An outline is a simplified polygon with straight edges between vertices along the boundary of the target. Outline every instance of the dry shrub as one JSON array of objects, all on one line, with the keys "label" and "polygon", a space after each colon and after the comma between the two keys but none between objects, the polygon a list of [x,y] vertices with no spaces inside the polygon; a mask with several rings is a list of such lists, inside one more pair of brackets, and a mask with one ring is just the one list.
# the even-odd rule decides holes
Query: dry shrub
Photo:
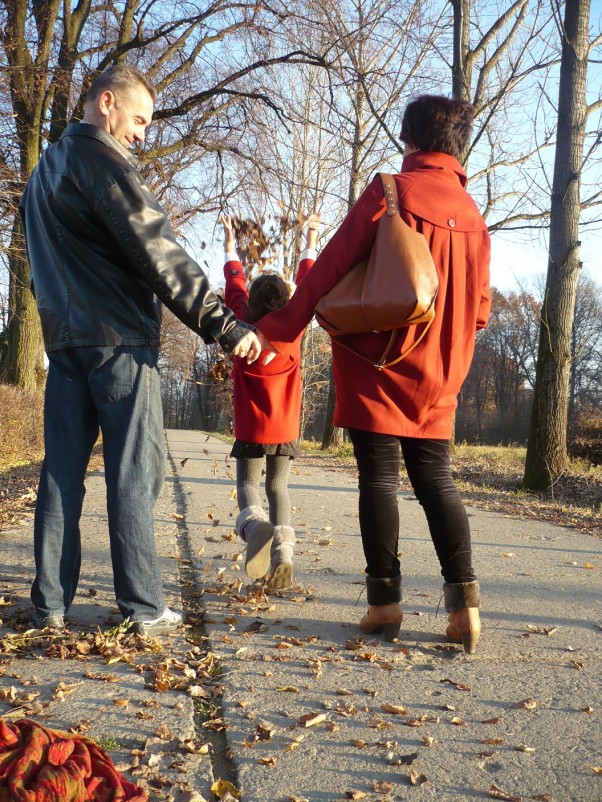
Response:
[{"label": "dry shrub", "polygon": [[602,465],[602,416],[599,414],[582,414],[579,419],[570,442],[569,451],[571,456],[581,458],[596,465]]},{"label": "dry shrub", "polygon": [[43,392],[31,393],[12,385],[0,384],[0,471],[34,460],[38,460],[42,455],[43,449]]}]

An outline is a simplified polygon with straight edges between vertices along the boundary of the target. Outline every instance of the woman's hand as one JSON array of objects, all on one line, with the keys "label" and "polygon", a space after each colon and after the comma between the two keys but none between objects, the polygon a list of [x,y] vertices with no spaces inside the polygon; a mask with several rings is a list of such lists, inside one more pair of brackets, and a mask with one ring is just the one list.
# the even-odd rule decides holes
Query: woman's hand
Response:
[{"label": "woman's hand", "polygon": [[260,330],[257,330],[256,333],[261,349],[262,358],[260,364],[265,365],[269,364],[277,354],[268,339],[264,336]]}]

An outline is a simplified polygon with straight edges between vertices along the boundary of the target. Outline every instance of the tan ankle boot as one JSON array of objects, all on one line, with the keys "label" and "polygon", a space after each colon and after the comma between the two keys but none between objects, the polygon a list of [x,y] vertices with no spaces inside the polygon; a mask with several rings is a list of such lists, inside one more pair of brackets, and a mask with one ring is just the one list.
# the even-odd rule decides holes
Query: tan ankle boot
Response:
[{"label": "tan ankle boot", "polygon": [[464,583],[445,583],[443,588],[446,611],[449,615],[449,623],[446,630],[446,635],[450,641],[463,644],[465,652],[469,654],[475,653],[480,634],[481,628],[479,611],[480,601],[479,583],[476,581]]},{"label": "tan ankle boot", "polygon": [[361,620],[359,625],[361,630],[368,634],[374,634],[382,632],[386,641],[391,642],[398,638],[401,625],[403,618],[403,614],[399,602],[385,605],[370,605],[368,612]]},{"label": "tan ankle boot", "polygon": [[367,596],[369,605],[369,612],[360,620],[360,629],[367,634],[374,634],[382,632],[386,641],[391,642],[397,639],[403,618],[400,602],[402,597],[401,584],[401,576],[390,578],[378,578],[367,576],[366,581]]}]

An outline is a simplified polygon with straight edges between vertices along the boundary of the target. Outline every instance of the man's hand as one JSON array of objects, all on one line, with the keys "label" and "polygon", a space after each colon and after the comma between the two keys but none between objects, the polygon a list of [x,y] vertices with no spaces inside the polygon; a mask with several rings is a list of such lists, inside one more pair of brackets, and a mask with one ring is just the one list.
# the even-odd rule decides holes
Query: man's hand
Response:
[{"label": "man's hand", "polygon": [[267,365],[273,360],[277,353],[272,346],[269,340],[264,336],[260,330],[257,330],[257,335],[260,345],[261,351],[263,354],[261,361],[261,365]]},{"label": "man's hand", "polygon": [[257,360],[262,350],[261,344],[258,338],[254,332],[249,332],[234,348],[231,353],[235,356],[238,356],[242,358],[246,358],[248,364],[250,364]]}]

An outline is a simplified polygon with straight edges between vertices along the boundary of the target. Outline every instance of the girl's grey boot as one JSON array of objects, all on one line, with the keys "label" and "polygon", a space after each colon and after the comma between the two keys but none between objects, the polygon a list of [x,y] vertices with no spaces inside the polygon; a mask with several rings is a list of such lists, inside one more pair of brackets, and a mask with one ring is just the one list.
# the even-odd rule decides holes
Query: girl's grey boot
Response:
[{"label": "girl's grey boot", "polygon": [[292,580],[293,560],[294,546],[296,542],[295,530],[292,527],[283,525],[274,526],[274,535],[271,547],[268,586],[271,589],[284,589],[290,587]]},{"label": "girl's grey boot", "polygon": [[270,566],[270,550],[274,533],[274,528],[267,518],[265,513],[261,506],[252,505],[241,510],[236,518],[235,529],[238,534],[247,545],[245,561],[245,570],[250,579],[259,579],[265,576]]}]

